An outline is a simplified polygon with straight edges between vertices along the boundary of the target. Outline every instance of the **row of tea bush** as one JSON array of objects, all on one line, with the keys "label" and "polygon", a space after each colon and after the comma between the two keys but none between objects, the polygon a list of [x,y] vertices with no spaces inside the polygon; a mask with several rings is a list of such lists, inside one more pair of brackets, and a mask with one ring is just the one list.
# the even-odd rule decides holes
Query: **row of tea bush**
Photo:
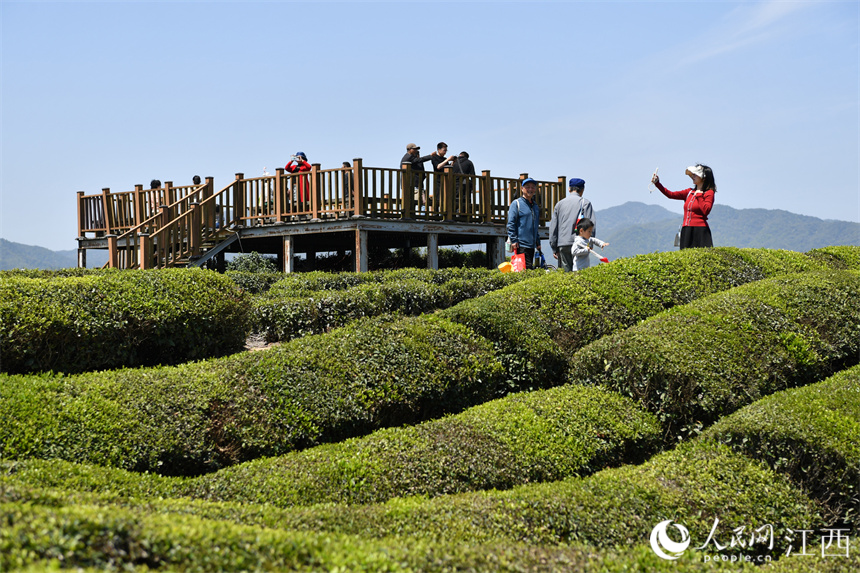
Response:
[{"label": "row of tea bush", "polygon": [[535,270],[519,273],[502,273],[496,270],[480,269],[444,269],[437,271],[414,269],[345,274],[311,273],[290,275],[273,285],[266,295],[256,297],[253,307],[253,330],[263,335],[268,342],[283,341],[310,334],[326,332],[363,317],[385,314],[418,315],[449,307],[468,299],[479,297],[520,281],[545,275],[545,271]]},{"label": "row of tea bush", "polygon": [[[523,377],[504,370],[492,343],[446,318],[433,317],[364,319],[326,335],[310,336],[264,351],[169,368],[121,370],[64,377],[6,376],[0,385],[0,414],[7,422],[0,430],[0,456],[7,458],[50,457],[170,475],[200,473],[252,459],[364,434],[380,427],[413,423],[463,409],[524,386],[510,382]],[[642,323],[610,345],[601,340],[572,357],[571,380],[606,384],[639,400],[660,417],[667,441],[773,391],[818,380],[860,355],[858,335],[860,275],[850,270],[772,278],[714,295]],[[690,338],[706,341],[707,352],[676,356]],[[630,368],[643,367],[626,378],[614,378],[606,357]],[[566,378],[532,377],[529,386],[555,386]],[[739,353],[738,340],[756,353],[755,359]],[[712,321],[713,329],[695,327]],[[543,351],[549,356],[556,350],[550,345]]]},{"label": "row of tea bush", "polygon": [[[281,276],[267,294],[254,297],[253,310],[249,318],[248,298],[230,289],[223,278],[200,270],[132,271],[69,269],[57,271],[19,270],[0,273],[0,371],[19,373],[46,371],[79,372],[97,369],[179,363],[241,350],[249,330],[265,333],[269,341],[284,340],[310,333],[323,332],[360,317],[389,313],[417,314],[451,306],[529,277],[540,276],[540,272],[505,274],[484,269],[404,270],[373,273],[314,273],[265,276],[266,282]],[[860,249],[853,247],[832,247],[802,254],[779,251],[718,249],[712,260],[739,267],[720,278],[730,286],[779,273],[815,268],[860,266]],[[655,298],[667,296],[673,305],[678,302],[672,294],[690,297],[698,287],[689,275],[679,287],[666,280],[640,286],[662,288]],[[636,264],[652,267],[666,262],[648,256],[618,261],[608,267],[623,283]],[[473,313],[484,314],[484,310],[464,307],[455,312],[461,321],[474,321]],[[230,273],[235,283],[246,284],[249,273]],[[680,257],[674,264],[700,261],[695,255],[688,260],[680,253],[671,253]],[[717,272],[708,271],[709,276],[717,279]]]},{"label": "row of tea bush", "polygon": [[[3,462],[0,474],[0,517],[6,525],[0,532],[0,566],[5,570],[53,560],[65,566],[141,566],[168,571],[319,570],[449,571],[490,568],[494,570],[599,571],[664,570],[667,563],[652,553],[646,542],[654,526],[667,518],[687,527],[696,545],[670,567],[674,572],[703,571],[726,566],[732,571],[751,570],[775,573],[848,571],[860,564],[857,555],[832,546],[828,557],[820,557],[820,533],[828,528],[846,526],[833,520],[838,505],[850,519],[851,511],[825,497],[816,498],[809,477],[835,470],[844,478],[831,481],[837,495],[850,499],[858,466],[856,436],[848,434],[860,421],[860,367],[855,367],[818,384],[774,394],[727,417],[706,434],[642,464],[605,470],[592,476],[494,491],[450,495],[431,499],[413,496],[370,505],[331,504],[285,509],[264,505],[126,496],[108,488],[94,494],[79,476],[63,482],[57,474],[76,472],[73,464],[34,461]],[[736,527],[756,528],[766,525],[773,527],[773,544],[728,544]],[[767,443],[805,456],[802,473],[787,466]],[[805,529],[817,532],[807,540],[811,555],[798,557],[800,538],[792,533]],[[718,553],[703,540],[714,527],[715,541],[724,547]],[[754,569],[756,558],[771,556],[775,563]],[[763,453],[771,468],[754,459]]]}]

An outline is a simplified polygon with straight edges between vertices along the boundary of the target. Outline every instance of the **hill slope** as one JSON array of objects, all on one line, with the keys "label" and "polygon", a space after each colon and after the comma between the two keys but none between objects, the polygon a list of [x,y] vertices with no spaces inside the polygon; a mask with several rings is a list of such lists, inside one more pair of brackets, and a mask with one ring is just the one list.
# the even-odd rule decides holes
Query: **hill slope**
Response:
[{"label": "hill slope", "polygon": [[[0,239],[0,270],[23,269],[54,269],[73,268],[77,266],[77,250],[54,251],[41,247],[22,244]],[[106,251],[89,250],[87,254],[87,267],[92,268],[103,266],[107,259]]]},{"label": "hill slope", "polygon": [[[832,245],[860,245],[860,224],[846,221],[826,220],[796,214],[781,210],[751,209],[738,209],[716,204],[709,218],[715,246],[785,249],[801,252]],[[681,221],[681,215],[653,205],[631,202],[596,213],[600,238],[611,243],[604,253],[611,259],[655,252],[674,250],[673,240]]]},{"label": "hill slope", "polygon": [[[827,246],[860,245],[860,223],[836,220],[825,220],[781,210],[753,209],[737,209],[716,203],[709,218],[715,246],[783,249],[802,252]],[[598,237],[612,244],[604,253],[610,260],[642,254],[674,250],[673,240],[683,217],[661,206],[628,201],[622,205],[599,210],[596,214]],[[18,268],[33,269],[50,269],[71,268],[77,266],[77,250],[53,251],[42,247],[19,244],[0,238],[0,271]],[[87,254],[87,267],[94,268],[104,265],[107,260],[106,251],[90,250]]]}]

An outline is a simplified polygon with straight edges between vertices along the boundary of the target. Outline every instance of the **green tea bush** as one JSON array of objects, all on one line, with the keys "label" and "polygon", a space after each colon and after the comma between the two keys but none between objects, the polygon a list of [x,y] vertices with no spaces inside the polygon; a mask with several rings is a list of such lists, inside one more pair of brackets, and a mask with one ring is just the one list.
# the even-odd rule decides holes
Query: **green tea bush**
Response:
[{"label": "green tea bush", "polygon": [[813,259],[820,260],[837,269],[856,270],[860,270],[860,246],[830,246],[809,251],[807,255]]},{"label": "green tea bush", "polygon": [[642,462],[659,444],[659,423],[631,402],[601,389],[567,386],[546,391],[518,394],[475,407],[460,414],[410,427],[383,429],[368,436],[322,446],[276,458],[257,460],[201,477],[188,485],[187,494],[208,499],[260,503],[283,506],[332,502],[363,503],[383,501],[395,497],[419,494],[431,496],[492,488],[505,489],[518,484],[557,480],[575,475],[585,475],[614,464]]},{"label": "green tea bush", "polygon": [[255,251],[250,253],[238,255],[231,260],[227,261],[226,266],[226,271],[236,271],[248,273],[254,273],[269,274],[278,272],[276,261],[273,257],[262,255]]},{"label": "green tea bush", "polygon": [[382,429],[368,436],[320,446],[274,458],[256,460],[192,479],[178,479],[55,460],[30,460],[0,463],[0,471],[14,472],[14,483],[34,487],[106,493],[136,498],[189,496],[213,500],[264,503],[282,507],[327,502],[356,503],[377,502],[400,496],[420,494],[430,496],[492,488],[505,489],[521,484],[555,480],[593,473],[608,466],[642,462],[659,444],[660,427],[655,418],[631,401],[597,387],[567,386],[545,391],[518,394],[466,410],[461,414],[406,427]]},{"label": "green tea bush", "polygon": [[752,566],[742,563],[705,563],[696,552],[689,552],[672,562],[661,560],[644,544],[627,548],[601,549],[581,544],[553,546],[504,542],[474,543],[465,538],[453,543],[436,543],[422,539],[410,539],[406,543],[403,538],[368,539],[353,535],[335,535],[244,525],[174,513],[158,514],[135,507],[84,505],[50,506],[8,502],[0,504],[0,513],[4,526],[0,532],[0,570],[20,573],[73,568],[77,571],[325,571],[445,572],[460,571],[613,573],[669,570],[679,573],[696,573],[716,570],[753,571]]},{"label": "green tea bush", "polygon": [[577,353],[569,371],[569,380],[587,384],[600,384],[641,401],[648,410],[657,413],[666,431],[667,441],[677,439],[768,394],[790,387],[809,384],[857,361],[860,353],[860,276],[857,272],[831,271],[787,275],[742,286],[663,313],[626,330],[600,339]]},{"label": "green tea bush", "polygon": [[249,302],[230,280],[217,274],[200,270],[154,270],[96,273],[73,277],[31,278],[5,278],[0,284],[0,353],[3,371],[13,373],[48,371],[77,372],[121,367],[176,363],[231,353],[242,349],[249,329]]},{"label": "green tea bush", "polygon": [[266,455],[276,455],[317,444],[365,434],[381,427],[417,422],[491,399],[503,380],[500,364],[494,358],[490,344],[463,327],[433,316],[398,320],[384,317],[358,322],[327,335],[307,337],[268,350],[170,367],[95,372],[69,376],[2,376],[0,384],[0,459],[55,458],[171,475],[200,473]]},{"label": "green tea bush", "polygon": [[534,273],[502,273],[485,269],[446,269],[435,271],[424,269],[401,269],[357,274],[307,273],[303,276],[292,275],[274,284],[266,296],[256,299],[253,304],[254,330],[263,334],[268,342],[284,341],[309,334],[326,332],[361,317],[392,313],[416,315],[447,307],[473,297],[479,296],[521,280],[543,275]]},{"label": "green tea bush", "polygon": [[[785,477],[723,445],[710,442],[692,441],[683,444],[673,451],[660,454],[641,465],[612,468],[584,478],[571,478],[557,482],[519,486],[510,490],[473,492],[430,498],[421,497],[397,498],[382,504],[358,505],[331,504],[286,508],[263,505],[181,499],[124,499],[124,506],[144,512],[179,513],[200,518],[300,532],[314,532],[382,539],[391,536],[435,543],[492,543],[504,541],[542,545],[586,543],[601,548],[639,545],[647,540],[654,526],[667,518],[684,525],[702,543],[718,517],[721,525],[716,533],[724,542],[733,529],[741,525],[756,527],[770,523],[774,529],[774,552],[787,549],[786,529],[820,528],[823,524],[814,502],[790,484]],[[12,485],[10,499],[59,506],[81,506],[89,499],[103,499],[93,495],[68,498],[48,492],[29,494],[26,488]],[[741,548],[735,547],[726,551],[737,553]]]},{"label": "green tea bush", "polygon": [[233,281],[239,288],[252,294],[259,294],[267,292],[273,284],[283,279],[284,274],[279,272],[255,272],[233,271],[228,271],[224,274]]},{"label": "green tea bush", "polygon": [[14,278],[54,278],[77,277],[117,273],[123,272],[119,269],[103,268],[66,268],[64,269],[16,269],[0,271],[0,282],[7,279]]},{"label": "green tea bush", "polygon": [[632,325],[667,308],[776,274],[829,268],[825,263],[815,261],[799,253],[719,248],[715,249],[692,249],[676,252],[639,256],[573,273],[552,273],[538,280],[527,281],[457,305],[441,312],[443,316],[467,326],[496,344],[497,350],[515,385],[526,388],[553,384],[565,375],[575,351],[602,336]]},{"label": "green tea bush", "polygon": [[310,291],[331,290],[343,290],[350,287],[369,282],[379,282],[376,276],[379,272],[353,273],[333,273],[316,271],[301,273],[290,273],[283,276],[281,280],[271,286],[270,295],[277,296],[290,297]]},{"label": "green tea bush", "polygon": [[783,391],[762,399],[719,421],[705,432],[704,437],[725,443],[735,450],[765,462],[775,470],[788,476],[812,497],[826,506],[832,515],[829,521],[837,525],[852,527],[856,533],[860,524],[860,419],[860,365],[841,372],[822,382],[801,388]]},{"label": "green tea bush", "polygon": [[[818,536],[809,538],[806,554],[800,554],[801,546],[798,533],[798,541],[793,553],[759,569],[760,573],[849,573],[860,571],[860,553],[856,549],[856,529],[848,535],[850,542],[846,556],[846,548],[836,548],[834,544],[825,550],[826,554],[822,556],[822,540]],[[824,545],[831,541],[827,532],[824,536]]]}]

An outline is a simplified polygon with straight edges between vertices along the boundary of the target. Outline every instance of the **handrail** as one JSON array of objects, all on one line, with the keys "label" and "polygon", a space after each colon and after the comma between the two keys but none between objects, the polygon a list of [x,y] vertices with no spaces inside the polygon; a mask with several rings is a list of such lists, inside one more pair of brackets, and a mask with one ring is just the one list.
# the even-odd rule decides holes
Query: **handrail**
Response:
[{"label": "handrail", "polygon": [[[205,184],[187,187],[189,192],[181,194],[180,198],[169,205],[162,205],[158,211],[147,219],[117,237],[115,241],[108,241],[109,257],[108,264],[122,268],[141,268],[141,260],[145,266],[149,263],[148,256],[141,256],[142,252],[152,252],[146,249],[152,245],[144,245],[141,236],[149,237],[151,242],[156,240],[152,238],[160,236],[159,232],[162,228],[170,226],[190,212],[195,204],[202,206],[201,215],[201,222],[207,230],[201,234],[200,240],[209,240],[224,223],[223,213],[229,210],[229,190],[234,186],[235,181],[215,194],[211,194],[212,178],[207,178]],[[202,201],[189,202],[202,196]]]}]

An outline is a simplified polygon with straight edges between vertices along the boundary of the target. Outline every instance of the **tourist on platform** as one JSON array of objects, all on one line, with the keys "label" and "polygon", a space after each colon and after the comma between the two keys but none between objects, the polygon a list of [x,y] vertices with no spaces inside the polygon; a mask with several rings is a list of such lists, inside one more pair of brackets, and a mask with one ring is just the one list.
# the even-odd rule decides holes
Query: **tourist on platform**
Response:
[{"label": "tourist on platform", "polygon": [[[300,151],[291,157],[291,160],[285,165],[285,171],[292,173],[303,173],[311,171],[312,167],[308,161],[305,153]],[[300,202],[303,203],[310,198],[310,181],[308,175],[304,175],[298,178],[298,197]]]},{"label": "tourist on platform", "polygon": [[[562,269],[569,272],[573,270],[574,261],[571,252],[571,248],[575,242],[576,232],[576,224],[579,219],[588,218],[593,224],[594,220],[593,208],[590,202],[582,196],[585,188],[585,181],[579,178],[570,178],[569,183],[569,191],[567,196],[556,204],[550,224],[549,239],[553,255],[559,262]],[[592,236],[596,227],[592,226]]]},{"label": "tourist on platform", "polygon": [[161,181],[156,179],[152,179],[150,185],[150,189],[160,189],[162,185]]},{"label": "tourist on platform", "polygon": [[[475,167],[469,158],[469,154],[465,151],[461,151],[456,158],[453,165],[453,169],[454,173],[464,175],[476,175]],[[460,212],[465,211],[465,204],[466,200],[470,195],[472,188],[472,182],[467,178],[462,178],[462,181],[458,188],[458,193],[455,197],[455,208]]]},{"label": "tourist on platform", "polygon": [[469,158],[469,154],[465,151],[461,151],[454,162],[454,172],[457,173],[469,175],[476,175],[475,167]]},{"label": "tourist on platform", "polygon": [[421,206],[426,204],[426,193],[423,188],[424,176],[424,168],[423,163],[431,160],[434,155],[420,156],[420,147],[413,143],[409,143],[406,147],[407,151],[401,161],[401,167],[410,166],[413,172],[413,187],[415,191],[415,201]]},{"label": "tourist on platform", "polygon": [[439,142],[437,145],[437,150],[431,154],[431,160],[435,172],[444,172],[445,167],[451,165],[452,167],[455,159],[453,155],[446,157],[448,146],[445,142]]},{"label": "tourist on platform", "polygon": [[669,191],[662,185],[656,172],[652,178],[652,183],[667,197],[678,200],[684,200],[684,213],[682,227],[680,233],[680,249],[708,247],[713,247],[711,231],[707,222],[707,218],[713,206],[716,187],[713,173],[710,167],[701,164],[697,164],[687,168],[685,172],[692,180],[694,187],[679,191]]},{"label": "tourist on platform", "polygon": [[193,186],[194,185],[200,185],[201,183],[201,179],[199,175],[194,175],[192,179]]},{"label": "tourist on platform", "polygon": [[535,251],[541,249],[539,234],[540,207],[535,199],[537,188],[537,182],[530,177],[522,181],[522,195],[510,204],[507,222],[507,232],[511,245],[512,254],[525,254],[526,268],[534,268],[533,263]]},{"label": "tourist on platform", "polygon": [[343,182],[342,184],[345,196],[347,196],[351,193],[353,186],[353,176],[351,163],[348,161],[342,161],[343,178]]},{"label": "tourist on platform", "polygon": [[594,228],[594,223],[588,218],[581,218],[576,226],[576,236],[571,251],[573,259],[573,271],[581,270],[590,266],[590,256],[594,243],[602,248],[609,245],[609,242],[604,242],[592,236]]},{"label": "tourist on platform", "polygon": [[441,200],[441,196],[440,191],[442,187],[442,183],[445,167],[452,166],[456,156],[446,156],[448,149],[447,143],[440,141],[437,145],[437,150],[431,154],[431,161],[435,175],[434,192],[438,202]]}]

